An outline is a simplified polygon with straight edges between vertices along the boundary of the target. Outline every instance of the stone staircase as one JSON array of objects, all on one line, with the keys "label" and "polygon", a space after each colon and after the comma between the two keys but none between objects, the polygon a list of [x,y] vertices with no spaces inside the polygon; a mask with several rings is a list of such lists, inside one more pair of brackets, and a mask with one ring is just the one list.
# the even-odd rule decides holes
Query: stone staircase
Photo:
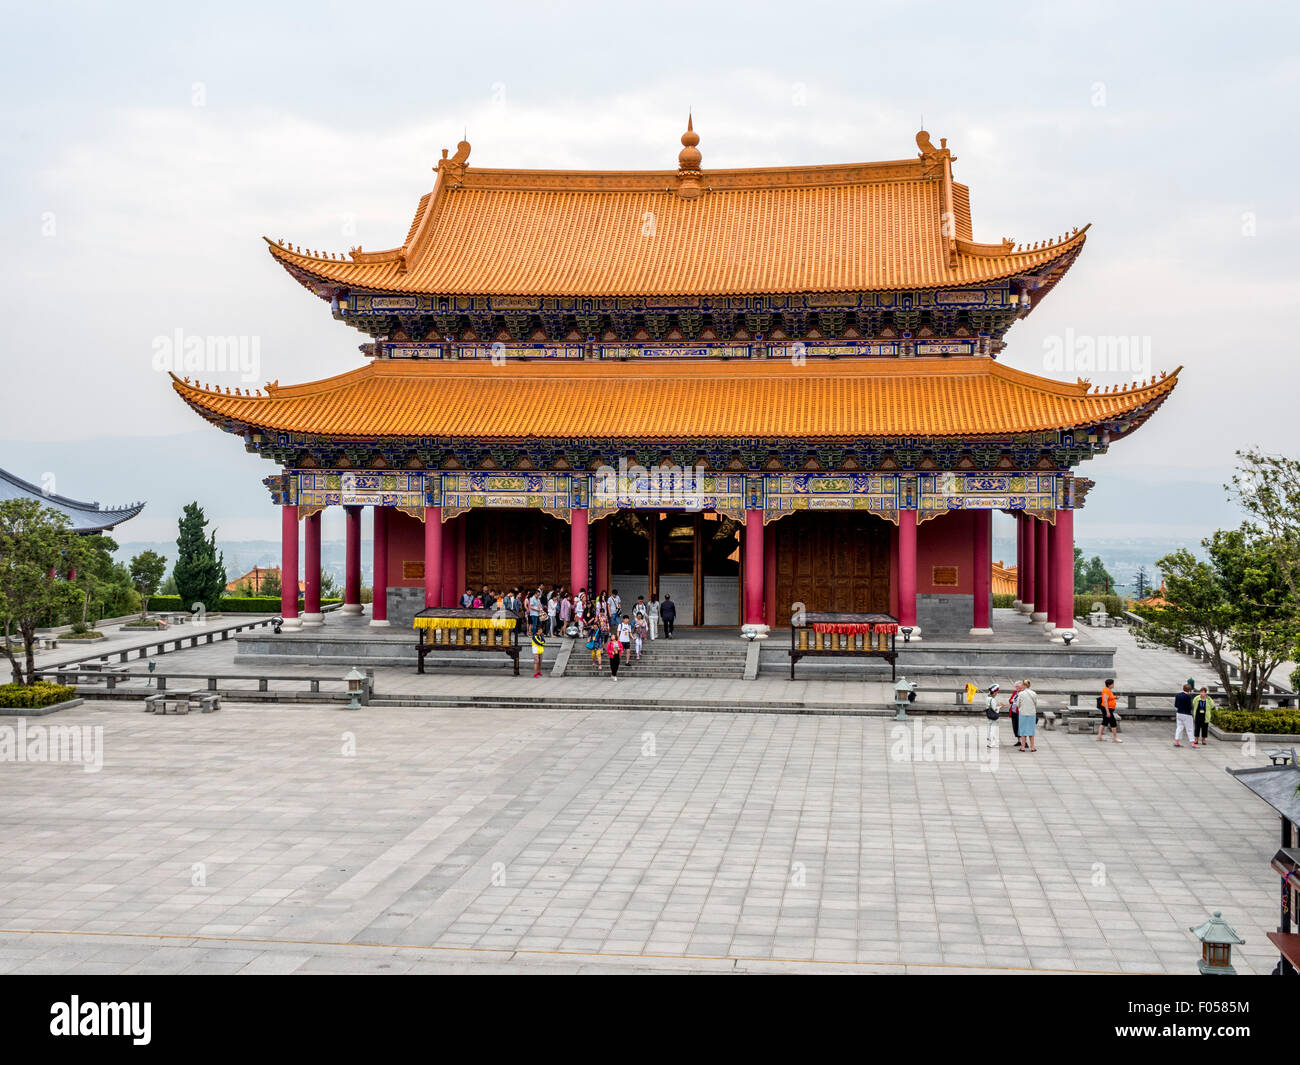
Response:
[{"label": "stone staircase", "polygon": [[[710,639],[694,639],[680,635],[671,640],[662,638],[644,643],[642,659],[638,662],[632,654],[625,655],[619,673],[620,679],[625,677],[743,679],[746,665],[747,643],[737,638],[728,640]],[[582,642],[576,642],[562,676],[573,677],[595,675],[589,653]],[[608,675],[608,665],[602,660],[602,673]]]}]

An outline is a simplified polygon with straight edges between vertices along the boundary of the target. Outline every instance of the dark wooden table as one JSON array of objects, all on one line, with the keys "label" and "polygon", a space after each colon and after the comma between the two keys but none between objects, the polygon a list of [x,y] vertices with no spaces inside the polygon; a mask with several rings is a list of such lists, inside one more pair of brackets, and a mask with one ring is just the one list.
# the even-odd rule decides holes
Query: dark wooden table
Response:
[{"label": "dark wooden table", "polygon": [[[889,662],[891,669],[891,681],[896,680],[896,635],[899,619],[885,613],[853,613],[811,612],[803,615],[802,624],[791,624],[790,679],[795,680],[795,663],[803,657],[879,658]],[[841,633],[832,630],[838,626],[866,631]],[[888,631],[876,632],[877,626],[882,626]]]}]

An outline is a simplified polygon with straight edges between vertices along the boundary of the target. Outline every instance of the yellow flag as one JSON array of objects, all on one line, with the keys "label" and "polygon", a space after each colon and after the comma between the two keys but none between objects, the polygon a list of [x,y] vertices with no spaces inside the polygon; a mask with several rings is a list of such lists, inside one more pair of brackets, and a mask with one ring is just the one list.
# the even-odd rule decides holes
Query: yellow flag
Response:
[{"label": "yellow flag", "polygon": [[974,684],[968,682],[965,687],[966,703],[973,703],[976,694],[978,690]]}]

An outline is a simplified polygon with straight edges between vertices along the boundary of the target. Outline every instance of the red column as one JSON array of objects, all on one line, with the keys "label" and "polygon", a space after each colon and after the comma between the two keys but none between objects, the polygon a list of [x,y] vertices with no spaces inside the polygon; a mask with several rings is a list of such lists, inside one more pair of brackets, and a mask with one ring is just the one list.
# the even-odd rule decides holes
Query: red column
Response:
[{"label": "red column", "polygon": [[771,537],[764,535],[764,620],[769,627],[774,626],[778,623],[778,614],[776,600],[776,593],[777,561],[775,543],[776,539],[775,535]]},{"label": "red column", "polygon": [[458,599],[461,589],[457,589],[457,560],[459,556],[461,533],[461,518],[453,518],[443,522],[442,583],[442,600],[439,605],[446,607],[458,606]]},{"label": "red column", "polygon": [[373,579],[372,583],[373,597],[371,626],[385,626],[389,624],[387,616],[388,554],[388,509],[382,506],[374,506],[373,511]]},{"label": "red column", "polygon": [[425,537],[424,560],[425,608],[436,607],[441,605],[443,591],[442,586],[443,564],[443,526],[441,516],[441,506],[426,506],[424,528]]},{"label": "red column", "polygon": [[899,526],[891,526],[890,531],[890,602],[889,613],[895,617],[899,617],[899,595],[900,591],[898,554],[899,540]]},{"label": "red column", "polygon": [[280,572],[281,584],[281,613],[286,627],[295,628],[301,624],[298,608],[298,511],[297,505],[286,505],[281,507],[282,515],[282,552]]},{"label": "red column", "polygon": [[1050,600],[1051,620],[1055,627],[1053,638],[1060,641],[1062,632],[1074,632],[1074,559],[1073,510],[1059,508],[1056,512],[1056,522],[1052,529],[1052,544],[1051,553],[1053,576]]},{"label": "red column", "polygon": [[1021,513],[1022,531],[1022,612],[1032,615],[1036,590],[1036,536],[1034,519],[1029,515]]},{"label": "red column", "polygon": [[320,625],[323,619],[320,601],[321,575],[321,512],[317,511],[303,520],[304,547],[304,608],[302,619],[303,625]]},{"label": "red column", "polygon": [[1050,592],[1049,524],[1044,519],[1035,519],[1034,528],[1034,611],[1031,616],[1031,620],[1045,622],[1049,620],[1048,616]]},{"label": "red column", "polygon": [[608,518],[597,523],[596,530],[594,588],[588,590],[593,596],[601,591],[609,592],[609,534]]},{"label": "red column", "polygon": [[571,512],[570,544],[571,554],[569,585],[570,597],[586,587],[588,580],[589,550],[588,522],[589,512],[587,508],[573,508]]},{"label": "red column", "polygon": [[973,601],[973,615],[971,635],[992,635],[991,620],[991,530],[992,512],[987,510],[973,511],[974,525],[972,544]]},{"label": "red column", "polygon": [[897,576],[899,592],[899,618],[901,627],[910,627],[914,630],[910,638],[914,640],[920,639],[920,630],[916,623],[917,531],[915,510],[900,510],[898,533],[898,563]]},{"label": "red column", "polygon": [[762,510],[750,509],[745,511],[744,542],[743,618],[745,624],[761,625],[763,621],[764,535]]},{"label": "red column", "polygon": [[1017,572],[1015,603],[1017,610],[1025,600],[1024,587],[1024,524],[1021,512],[1011,512],[1016,527],[1016,550],[1015,561]]},{"label": "red column", "polygon": [[453,590],[452,602],[453,606],[459,605],[461,595],[465,592],[468,586],[467,555],[468,528],[469,516],[468,514],[457,520],[461,522],[457,540],[456,564],[456,577]]},{"label": "red column", "polygon": [[362,612],[360,595],[361,579],[361,506],[346,506],[345,510],[345,579],[344,604],[340,611],[344,614],[357,615]]}]

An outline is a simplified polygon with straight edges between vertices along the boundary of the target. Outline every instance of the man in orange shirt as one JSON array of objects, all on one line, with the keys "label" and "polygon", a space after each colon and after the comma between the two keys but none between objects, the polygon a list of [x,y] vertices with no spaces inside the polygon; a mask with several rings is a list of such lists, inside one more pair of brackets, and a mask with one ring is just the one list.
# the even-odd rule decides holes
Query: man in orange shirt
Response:
[{"label": "man in orange shirt", "polygon": [[1117,703],[1113,687],[1114,682],[1113,678],[1107,678],[1098,700],[1098,704],[1102,714],[1101,724],[1097,736],[1098,741],[1103,741],[1105,728],[1110,727],[1114,742],[1120,743],[1124,742],[1118,735],[1115,714]]}]

